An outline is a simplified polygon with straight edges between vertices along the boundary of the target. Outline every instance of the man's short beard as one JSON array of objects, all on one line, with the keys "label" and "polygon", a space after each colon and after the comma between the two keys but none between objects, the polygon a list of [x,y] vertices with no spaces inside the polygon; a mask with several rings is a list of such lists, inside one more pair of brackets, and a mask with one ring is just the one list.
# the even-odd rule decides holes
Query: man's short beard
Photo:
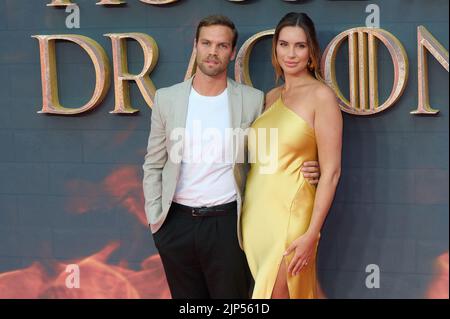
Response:
[{"label": "man's short beard", "polygon": [[204,66],[205,65],[201,63],[197,63],[197,64],[199,68],[202,72],[203,73],[209,76],[216,76],[224,72],[226,72],[227,69],[225,67],[224,69],[220,68],[212,70]]}]

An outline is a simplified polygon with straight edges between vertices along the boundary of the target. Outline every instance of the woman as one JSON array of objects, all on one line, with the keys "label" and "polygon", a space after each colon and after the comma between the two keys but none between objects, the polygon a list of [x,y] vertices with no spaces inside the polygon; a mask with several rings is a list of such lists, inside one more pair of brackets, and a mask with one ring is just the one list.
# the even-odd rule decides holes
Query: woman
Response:
[{"label": "woman", "polygon": [[[243,240],[244,248],[255,283],[253,298],[317,298],[316,255],[321,229],[333,199],[340,175],[341,158],[342,118],[335,94],[321,79],[319,66],[320,56],[319,47],[314,26],[310,18],[304,13],[289,13],[278,23],[273,40],[272,61],[278,79],[283,78],[285,84],[270,91],[266,96],[266,110],[254,123],[252,127],[255,139],[249,139],[249,153],[255,160],[248,175],[242,221]],[[259,143],[268,144],[270,127],[278,130],[277,142],[278,161],[275,172],[268,174],[261,173],[261,163],[258,159]],[[321,173],[317,188],[300,173],[304,162],[318,160]],[[260,134],[263,130],[267,130],[267,134]]]}]

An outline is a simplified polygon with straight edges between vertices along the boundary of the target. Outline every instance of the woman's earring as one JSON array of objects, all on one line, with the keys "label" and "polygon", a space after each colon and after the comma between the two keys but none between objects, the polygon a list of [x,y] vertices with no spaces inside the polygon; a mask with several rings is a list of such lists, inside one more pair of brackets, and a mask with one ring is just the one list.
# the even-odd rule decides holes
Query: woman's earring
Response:
[{"label": "woman's earring", "polygon": [[307,64],[307,66],[308,70],[312,72],[313,70],[314,72],[314,67],[312,66],[312,62],[310,58]]}]

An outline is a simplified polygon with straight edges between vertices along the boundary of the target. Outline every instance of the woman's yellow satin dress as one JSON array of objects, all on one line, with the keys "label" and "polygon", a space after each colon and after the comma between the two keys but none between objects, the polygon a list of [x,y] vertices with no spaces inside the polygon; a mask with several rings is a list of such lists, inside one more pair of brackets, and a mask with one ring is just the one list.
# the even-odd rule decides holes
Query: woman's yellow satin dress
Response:
[{"label": "woman's yellow satin dress", "polygon": [[[293,241],[306,232],[310,223],[314,203],[316,188],[305,179],[300,169],[305,161],[317,161],[317,148],[314,130],[302,117],[285,105],[281,97],[253,123],[252,128],[255,138],[249,138],[248,144],[251,167],[247,179],[242,217],[242,224],[243,246],[255,283],[252,299],[271,299],[273,289],[281,263],[285,262],[287,268],[294,254],[293,253],[283,259],[283,254]],[[317,298],[316,253],[297,276],[286,275],[290,298]],[[278,134],[275,143],[270,141],[270,128],[277,128]],[[274,169],[269,168],[268,156],[274,152],[276,161]]]}]

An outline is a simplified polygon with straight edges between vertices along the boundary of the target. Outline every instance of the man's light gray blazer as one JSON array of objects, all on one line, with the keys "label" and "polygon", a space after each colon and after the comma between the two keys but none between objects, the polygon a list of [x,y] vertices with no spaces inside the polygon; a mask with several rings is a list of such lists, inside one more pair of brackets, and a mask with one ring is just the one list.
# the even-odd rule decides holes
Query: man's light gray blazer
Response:
[{"label": "man's light gray blazer", "polygon": [[[180,170],[180,161],[174,161],[168,156],[175,144],[180,145],[180,139],[172,141],[170,137],[173,129],[186,127],[186,121],[189,98],[192,85],[192,78],[186,81],[167,88],[159,89],[156,93],[151,118],[151,125],[146,157],[143,166],[144,173],[143,184],[146,216],[152,232],[156,234],[166,219],[176,188]],[[264,97],[263,92],[228,79],[228,88],[230,116],[231,120],[230,127],[234,129],[238,128],[247,129],[263,111]],[[238,219],[237,226],[239,242],[242,248],[242,243],[240,227],[240,220],[243,197],[247,174],[249,168],[247,152],[247,138],[236,149],[243,154],[235,154],[233,162],[233,169],[238,206]]]}]

